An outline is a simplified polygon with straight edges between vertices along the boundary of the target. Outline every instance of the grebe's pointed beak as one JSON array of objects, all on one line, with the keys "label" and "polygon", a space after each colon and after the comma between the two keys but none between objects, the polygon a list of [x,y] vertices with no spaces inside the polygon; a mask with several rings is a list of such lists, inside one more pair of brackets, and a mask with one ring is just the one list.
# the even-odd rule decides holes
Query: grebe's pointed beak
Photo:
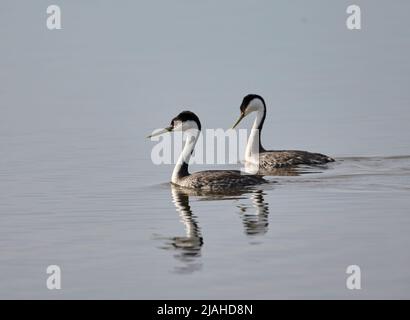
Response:
[{"label": "grebe's pointed beak", "polygon": [[239,118],[233,126],[232,129],[236,129],[235,128],[242,120],[245,116],[244,112],[243,114],[242,112]]},{"label": "grebe's pointed beak", "polygon": [[167,127],[163,129],[161,129],[155,132],[148,136],[147,137],[147,138],[151,138],[165,133],[170,132],[174,129],[172,128],[174,127],[171,126]]}]

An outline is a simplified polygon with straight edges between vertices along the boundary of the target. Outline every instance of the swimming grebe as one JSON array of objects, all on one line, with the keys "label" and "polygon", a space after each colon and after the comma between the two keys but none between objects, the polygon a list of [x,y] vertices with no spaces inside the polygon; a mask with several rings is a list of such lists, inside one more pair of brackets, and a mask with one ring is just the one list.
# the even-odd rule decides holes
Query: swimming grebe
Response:
[{"label": "swimming grebe", "polygon": [[275,168],[303,165],[318,165],[335,161],[331,157],[318,153],[311,153],[306,151],[292,150],[265,150],[261,143],[261,133],[266,116],[266,105],[264,100],[260,95],[250,94],[245,96],[240,107],[240,117],[234,125],[234,129],[241,121],[244,118],[252,112],[256,112],[256,118],[249,137],[245,153],[245,161],[256,165],[262,170],[267,170]]},{"label": "swimming grebe", "polygon": [[254,175],[248,175],[236,170],[212,170],[196,172],[191,174],[188,171],[188,164],[201,130],[201,124],[199,118],[192,112],[188,111],[184,111],[172,120],[170,126],[159,131],[147,137],[150,138],[167,132],[178,131],[183,131],[186,138],[185,144],[183,150],[173,171],[171,181],[172,183],[183,187],[204,190],[208,190],[221,192],[241,188],[268,182],[260,176]]}]

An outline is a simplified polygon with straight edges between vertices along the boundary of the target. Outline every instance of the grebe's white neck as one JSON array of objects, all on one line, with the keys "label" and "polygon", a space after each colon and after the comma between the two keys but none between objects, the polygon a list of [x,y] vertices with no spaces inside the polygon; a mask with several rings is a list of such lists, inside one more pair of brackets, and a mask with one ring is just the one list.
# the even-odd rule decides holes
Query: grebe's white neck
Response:
[{"label": "grebe's white neck", "polygon": [[261,139],[261,132],[266,115],[266,111],[265,107],[260,107],[262,108],[257,108],[256,113],[256,117],[251,130],[246,148],[245,153],[245,161],[253,163],[259,163],[259,153],[265,150],[264,149],[261,144],[260,137]]},{"label": "grebe's white neck", "polygon": [[176,184],[178,184],[178,180],[181,178],[189,175],[188,168],[189,162],[193,152],[200,133],[199,129],[195,122],[191,121],[187,121],[193,123],[187,124],[183,123],[183,127],[188,127],[188,129],[183,129],[185,134],[185,144],[183,149],[180,155],[173,171],[171,181]]}]

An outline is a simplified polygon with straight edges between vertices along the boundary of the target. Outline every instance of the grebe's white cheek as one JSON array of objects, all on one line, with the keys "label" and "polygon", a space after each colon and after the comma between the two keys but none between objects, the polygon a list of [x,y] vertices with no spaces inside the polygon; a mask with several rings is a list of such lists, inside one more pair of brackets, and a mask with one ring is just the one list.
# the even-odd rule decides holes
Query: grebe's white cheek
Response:
[{"label": "grebe's white cheek", "polygon": [[259,99],[256,98],[251,101],[246,109],[246,114],[248,114],[255,111],[263,110],[264,106],[262,101]]},{"label": "grebe's white cheek", "polygon": [[189,121],[184,121],[182,124],[182,129],[183,131],[194,130],[198,130],[198,126],[195,121],[187,120]]}]

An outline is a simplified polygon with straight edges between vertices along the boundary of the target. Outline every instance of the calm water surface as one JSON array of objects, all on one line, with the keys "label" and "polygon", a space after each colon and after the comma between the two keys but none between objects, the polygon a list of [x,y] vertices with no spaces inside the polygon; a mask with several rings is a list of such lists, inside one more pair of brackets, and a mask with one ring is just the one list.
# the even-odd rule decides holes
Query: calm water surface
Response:
[{"label": "calm water surface", "polygon": [[[299,176],[270,177],[274,182],[262,188],[223,197],[189,194],[166,183],[154,183],[150,180],[166,181],[167,175],[147,164],[145,174],[139,174],[134,165],[114,158],[101,159],[92,166],[81,168],[69,165],[48,163],[34,171],[34,164],[22,161],[8,166],[7,172],[1,171],[2,181],[7,181],[7,188],[2,183],[1,222],[1,293],[3,297],[82,298],[271,298],[408,297],[410,276],[408,270],[410,255],[406,249],[410,244],[410,217],[408,213],[410,186],[410,156],[387,157],[342,158],[325,168]],[[58,264],[63,270],[63,290],[57,293],[45,290],[45,265]],[[363,273],[363,291],[353,294],[345,288],[345,268],[351,264],[359,264]]]},{"label": "calm water surface", "polygon": [[[384,1],[361,1],[364,27],[360,32],[350,33],[345,27],[347,1],[274,2],[237,1],[224,5],[212,1],[195,5],[177,1],[164,1],[161,10],[151,2],[124,1],[120,7],[110,2],[65,1],[63,9],[63,30],[52,32],[45,29],[45,12],[48,2],[1,1],[0,14],[0,298],[261,298],[410,298],[410,131],[410,90],[409,3],[397,0],[387,11]],[[205,128],[229,128],[237,118],[242,96],[250,92],[262,93],[268,103],[268,115],[263,134],[265,147],[281,149],[305,149],[335,156],[337,161],[325,167],[306,170],[301,175],[269,177],[270,184],[244,193],[216,196],[187,193],[170,185],[171,165],[154,166],[149,155],[154,143],[143,138],[155,128],[164,126],[184,108],[198,113]],[[353,264],[360,265],[362,272],[362,291],[346,290],[346,267]],[[46,289],[46,266],[58,264],[62,271],[62,291]],[[194,165],[192,171],[215,167]],[[249,118],[241,127],[250,127]]]}]

